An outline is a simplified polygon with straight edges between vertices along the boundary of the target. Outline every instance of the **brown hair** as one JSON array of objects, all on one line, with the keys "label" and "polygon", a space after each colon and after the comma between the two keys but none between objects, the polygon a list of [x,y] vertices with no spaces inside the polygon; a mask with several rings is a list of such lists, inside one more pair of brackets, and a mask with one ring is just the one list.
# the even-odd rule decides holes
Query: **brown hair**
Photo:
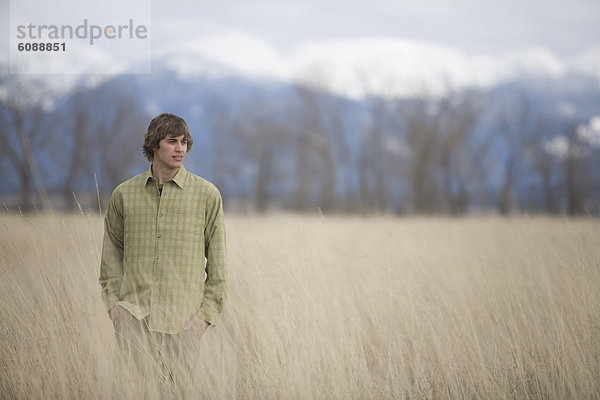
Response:
[{"label": "brown hair", "polygon": [[153,119],[150,123],[144,137],[143,152],[144,156],[151,162],[153,162],[154,150],[159,148],[159,142],[167,136],[176,137],[184,135],[184,138],[187,142],[187,152],[192,152],[193,140],[188,126],[184,119],[172,113],[162,113]]}]

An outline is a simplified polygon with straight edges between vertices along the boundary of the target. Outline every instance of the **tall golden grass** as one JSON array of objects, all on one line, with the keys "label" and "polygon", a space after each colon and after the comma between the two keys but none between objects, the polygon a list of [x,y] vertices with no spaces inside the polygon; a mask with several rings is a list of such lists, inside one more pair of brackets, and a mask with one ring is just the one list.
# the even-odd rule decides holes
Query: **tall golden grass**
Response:
[{"label": "tall golden grass", "polygon": [[[543,218],[440,218],[326,217],[287,215],[260,217],[228,216],[227,220],[230,286],[229,299],[219,324],[204,335],[201,354],[203,373],[196,382],[202,398],[231,399],[383,399],[387,398],[520,399],[600,399],[600,221],[592,219]],[[121,361],[109,318],[101,301],[98,280],[102,227],[100,216],[78,215],[0,216],[0,398],[138,399],[144,391],[133,366]]]}]

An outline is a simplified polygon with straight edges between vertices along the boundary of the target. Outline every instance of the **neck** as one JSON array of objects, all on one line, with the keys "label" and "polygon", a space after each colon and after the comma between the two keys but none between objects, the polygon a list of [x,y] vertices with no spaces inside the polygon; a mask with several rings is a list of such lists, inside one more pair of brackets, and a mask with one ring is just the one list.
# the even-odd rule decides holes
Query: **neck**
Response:
[{"label": "neck", "polygon": [[159,184],[163,184],[168,181],[174,179],[172,178],[176,175],[180,168],[176,168],[174,169],[165,167],[157,166],[153,164],[151,165],[152,174],[157,180]]}]

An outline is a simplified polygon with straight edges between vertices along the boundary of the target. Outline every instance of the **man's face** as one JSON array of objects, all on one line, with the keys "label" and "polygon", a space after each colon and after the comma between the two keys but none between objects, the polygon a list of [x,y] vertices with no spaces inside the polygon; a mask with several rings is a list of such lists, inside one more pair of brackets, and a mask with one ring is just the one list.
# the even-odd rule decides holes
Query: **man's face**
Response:
[{"label": "man's face", "polygon": [[184,161],[187,149],[187,141],[184,137],[184,135],[176,137],[167,136],[159,142],[159,148],[154,150],[153,164],[157,167],[161,168],[176,169],[182,166],[183,161]]}]

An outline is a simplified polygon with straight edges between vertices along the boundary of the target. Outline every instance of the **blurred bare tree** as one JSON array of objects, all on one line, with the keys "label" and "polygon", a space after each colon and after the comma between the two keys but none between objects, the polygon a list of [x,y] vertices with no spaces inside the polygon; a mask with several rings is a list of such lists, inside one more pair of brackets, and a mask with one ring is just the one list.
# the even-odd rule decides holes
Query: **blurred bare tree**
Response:
[{"label": "blurred bare tree", "polygon": [[358,160],[359,186],[359,206],[362,212],[383,211],[387,210],[388,206],[388,198],[386,177],[389,175],[387,168],[387,157],[388,119],[388,112],[389,102],[384,99],[376,97],[372,97],[367,102],[367,122],[364,127],[361,137]]},{"label": "blurred bare tree", "polygon": [[48,110],[51,106],[52,99],[47,92],[43,90],[41,86],[31,79],[24,79],[18,75],[3,76],[0,82],[2,89],[2,96],[0,96],[0,152],[6,160],[17,177],[20,194],[20,204],[23,211],[31,210],[36,194],[31,190],[35,187],[46,209],[51,207],[40,171],[38,155],[48,145],[49,137],[49,127]]},{"label": "blurred bare tree", "polygon": [[265,212],[269,207],[271,199],[271,187],[276,179],[276,174],[278,170],[278,151],[281,147],[282,143],[285,139],[285,129],[279,125],[276,121],[259,116],[249,124],[244,124],[241,133],[250,139],[247,141],[249,153],[256,166],[256,175],[254,195],[254,202],[256,209],[260,212]]},{"label": "blurred bare tree", "polygon": [[102,110],[94,119],[95,123],[92,128],[92,133],[99,152],[99,170],[103,186],[113,188],[131,176],[131,169],[137,159],[141,159],[143,138],[148,122],[148,117],[143,111],[135,99],[125,92],[117,91],[113,88],[106,88],[95,93],[92,101],[93,107],[89,111]]},{"label": "blurred bare tree", "polygon": [[[295,208],[302,210],[308,210],[314,200],[317,206],[324,211],[333,211],[339,208],[339,193],[338,170],[347,160],[346,141],[344,135],[340,104],[331,96],[317,87],[311,86],[296,86],[296,96],[298,101],[297,122],[296,158],[298,178],[295,197]],[[316,196],[313,192],[314,187],[317,191]]]},{"label": "blurred bare tree", "polygon": [[566,133],[567,150],[561,163],[563,186],[565,192],[567,212],[572,215],[586,214],[588,201],[593,193],[600,185],[600,178],[598,174],[600,170],[600,149],[594,147],[582,140],[581,129],[586,129],[580,125],[579,126],[572,121],[567,121]]},{"label": "blurred bare tree", "polygon": [[214,135],[214,155],[212,159],[213,180],[215,184],[219,189],[225,202],[231,207],[239,196],[239,185],[235,182],[241,179],[244,164],[243,160],[244,146],[240,140],[233,140],[238,137],[237,132],[239,128],[236,123],[233,113],[225,99],[216,96],[211,99],[208,109],[213,118],[212,127],[212,131]]},{"label": "blurred bare tree", "polygon": [[502,175],[499,190],[499,209],[502,214],[506,215],[513,211],[517,202],[515,195],[515,187],[517,186],[523,164],[524,152],[538,128],[539,120],[532,107],[530,100],[524,95],[509,99],[499,110],[497,115],[499,126],[499,138],[504,148],[503,166],[501,170]]},{"label": "blurred bare tree", "polygon": [[408,171],[412,198],[412,207],[414,211],[419,212],[431,213],[439,209],[439,191],[436,166],[438,163],[437,156],[441,144],[439,134],[439,110],[436,102],[427,98],[423,98],[404,111],[406,126],[405,138],[410,151]]},{"label": "blurred bare tree", "polygon": [[66,141],[55,149],[58,163],[65,162],[65,173],[62,187],[64,205],[66,209],[75,209],[76,205],[76,200],[74,196],[76,189],[76,184],[81,182],[81,180],[90,179],[92,175],[93,161],[92,155],[94,151],[91,132],[91,126],[92,122],[88,115],[90,106],[87,101],[85,93],[77,90],[72,97],[71,107],[69,107],[65,110],[65,114],[61,120],[66,123],[60,128],[63,129],[65,124],[69,128],[64,130],[70,138],[71,151],[65,152],[65,144],[70,143]]},{"label": "blurred bare tree", "polygon": [[484,142],[478,142],[474,140],[476,126],[483,111],[486,101],[480,93],[473,93],[466,96],[461,96],[454,94],[450,94],[439,100],[440,120],[439,118],[440,142],[439,164],[441,179],[441,200],[443,207],[441,211],[453,214],[464,214],[467,210],[482,183],[481,176],[477,173],[478,165],[482,164],[482,158],[488,154],[489,145]]},{"label": "blurred bare tree", "polygon": [[[540,119],[532,133],[527,141],[523,150],[526,157],[530,161],[531,176],[539,181],[539,189],[541,192],[542,202],[537,208],[553,213],[557,212],[559,209],[560,190],[558,182],[560,175],[560,162],[557,161],[557,157],[549,152],[546,147],[548,140],[548,130],[551,129],[551,123],[545,119]],[[536,193],[535,186],[528,189],[532,193]]]},{"label": "blurred bare tree", "polygon": [[52,148],[55,162],[62,172],[61,190],[65,209],[72,209],[76,207],[74,194],[79,191],[88,194],[95,193],[95,176],[101,193],[109,193],[120,183],[131,176],[131,170],[136,161],[142,160],[141,147],[145,128],[148,118],[141,108],[134,94],[136,89],[112,82],[108,82],[93,88],[78,87],[55,113],[55,118],[60,121],[54,129]]},{"label": "blurred bare tree", "polygon": [[261,99],[256,98],[249,104],[242,108],[241,112],[234,120],[232,132],[234,140],[241,144],[236,162],[244,168],[252,167],[251,176],[253,180],[250,190],[250,200],[256,210],[260,212],[266,212],[272,204],[274,197],[272,190],[281,179],[282,161],[285,156],[284,151],[288,138],[286,130],[281,124],[273,111],[269,109]]}]

